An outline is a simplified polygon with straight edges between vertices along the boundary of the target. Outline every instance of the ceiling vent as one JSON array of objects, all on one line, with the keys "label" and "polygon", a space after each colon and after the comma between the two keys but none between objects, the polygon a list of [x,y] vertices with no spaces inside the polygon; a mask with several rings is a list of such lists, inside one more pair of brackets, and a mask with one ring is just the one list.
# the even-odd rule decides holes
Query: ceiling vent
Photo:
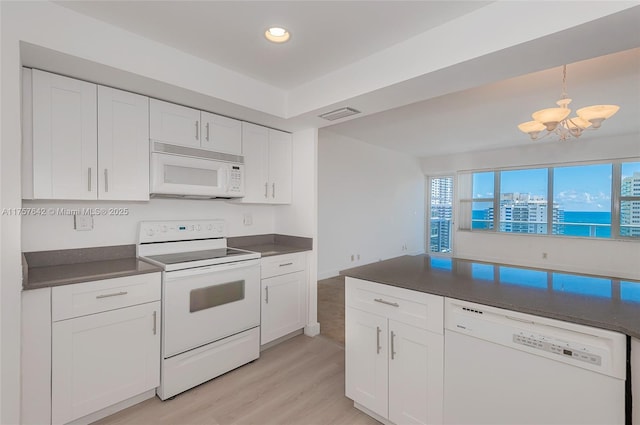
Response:
[{"label": "ceiling vent", "polygon": [[361,112],[355,109],[349,107],[345,107],[319,115],[319,117],[325,119],[329,121],[333,121],[353,115],[361,113]]}]

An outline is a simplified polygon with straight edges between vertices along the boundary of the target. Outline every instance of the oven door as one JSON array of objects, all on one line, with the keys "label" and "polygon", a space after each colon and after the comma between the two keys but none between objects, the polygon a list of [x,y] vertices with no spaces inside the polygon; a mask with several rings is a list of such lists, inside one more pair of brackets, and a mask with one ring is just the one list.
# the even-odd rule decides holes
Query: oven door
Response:
[{"label": "oven door", "polygon": [[163,357],[167,358],[260,325],[260,260],[249,260],[232,263],[175,271],[165,272],[163,282]]},{"label": "oven door", "polygon": [[228,188],[231,175],[230,165],[225,162],[208,159],[153,152],[151,156],[151,194],[211,197],[223,197],[238,196],[229,192]]}]

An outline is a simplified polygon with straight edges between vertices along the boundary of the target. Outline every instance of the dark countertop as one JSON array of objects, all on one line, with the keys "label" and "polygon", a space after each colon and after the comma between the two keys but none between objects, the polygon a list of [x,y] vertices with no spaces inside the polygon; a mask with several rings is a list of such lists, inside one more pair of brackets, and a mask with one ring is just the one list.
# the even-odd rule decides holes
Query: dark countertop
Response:
[{"label": "dark countertop", "polygon": [[126,245],[124,246],[88,248],[54,251],[47,251],[24,253],[23,260],[23,289],[26,290],[64,285],[147,273],[162,272],[161,268],[136,258],[135,253],[135,245]]},{"label": "dark countertop", "polygon": [[274,234],[269,234],[265,235],[261,235],[237,237],[231,237],[226,240],[229,247],[242,249],[255,252],[259,252],[264,257],[307,251],[311,250],[313,246],[313,242],[312,238],[299,237],[293,236]]},{"label": "dark countertop", "polygon": [[346,276],[496,307],[624,333],[640,339],[640,281],[635,280],[576,274],[564,272],[457,259],[430,257],[426,255],[404,256],[339,272]]}]

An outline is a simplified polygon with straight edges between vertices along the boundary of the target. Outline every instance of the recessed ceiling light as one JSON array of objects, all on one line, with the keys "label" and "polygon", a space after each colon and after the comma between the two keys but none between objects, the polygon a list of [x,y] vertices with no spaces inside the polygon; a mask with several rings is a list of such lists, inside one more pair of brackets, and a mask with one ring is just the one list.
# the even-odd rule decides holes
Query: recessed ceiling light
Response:
[{"label": "recessed ceiling light", "polygon": [[270,41],[276,43],[282,43],[288,41],[290,37],[290,33],[284,28],[280,27],[271,27],[265,31],[265,37]]}]

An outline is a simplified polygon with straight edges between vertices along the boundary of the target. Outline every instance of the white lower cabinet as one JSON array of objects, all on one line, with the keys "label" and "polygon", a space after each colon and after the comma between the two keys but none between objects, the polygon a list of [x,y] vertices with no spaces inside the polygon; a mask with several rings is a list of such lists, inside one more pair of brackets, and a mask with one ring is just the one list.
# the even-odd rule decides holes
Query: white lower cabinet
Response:
[{"label": "white lower cabinet", "polygon": [[52,326],[52,424],[66,423],[97,411],[134,396],[159,385],[160,301],[56,322]]},{"label": "white lower cabinet", "polygon": [[287,255],[282,255],[263,258],[261,266],[262,271],[261,336],[261,345],[265,344],[302,328],[306,325],[307,307],[307,290],[306,253],[296,253]]},{"label": "white lower cabinet", "polygon": [[442,423],[443,400],[442,396],[444,363],[443,356],[444,347],[443,324],[443,297],[436,296],[351,278],[346,278],[346,395],[354,401],[357,407],[362,407],[383,419],[396,424],[433,424]]},{"label": "white lower cabinet", "polygon": [[22,295],[22,424],[41,424],[90,423],[147,398],[153,397],[160,380],[161,288],[160,273],[151,273],[24,291]]}]

